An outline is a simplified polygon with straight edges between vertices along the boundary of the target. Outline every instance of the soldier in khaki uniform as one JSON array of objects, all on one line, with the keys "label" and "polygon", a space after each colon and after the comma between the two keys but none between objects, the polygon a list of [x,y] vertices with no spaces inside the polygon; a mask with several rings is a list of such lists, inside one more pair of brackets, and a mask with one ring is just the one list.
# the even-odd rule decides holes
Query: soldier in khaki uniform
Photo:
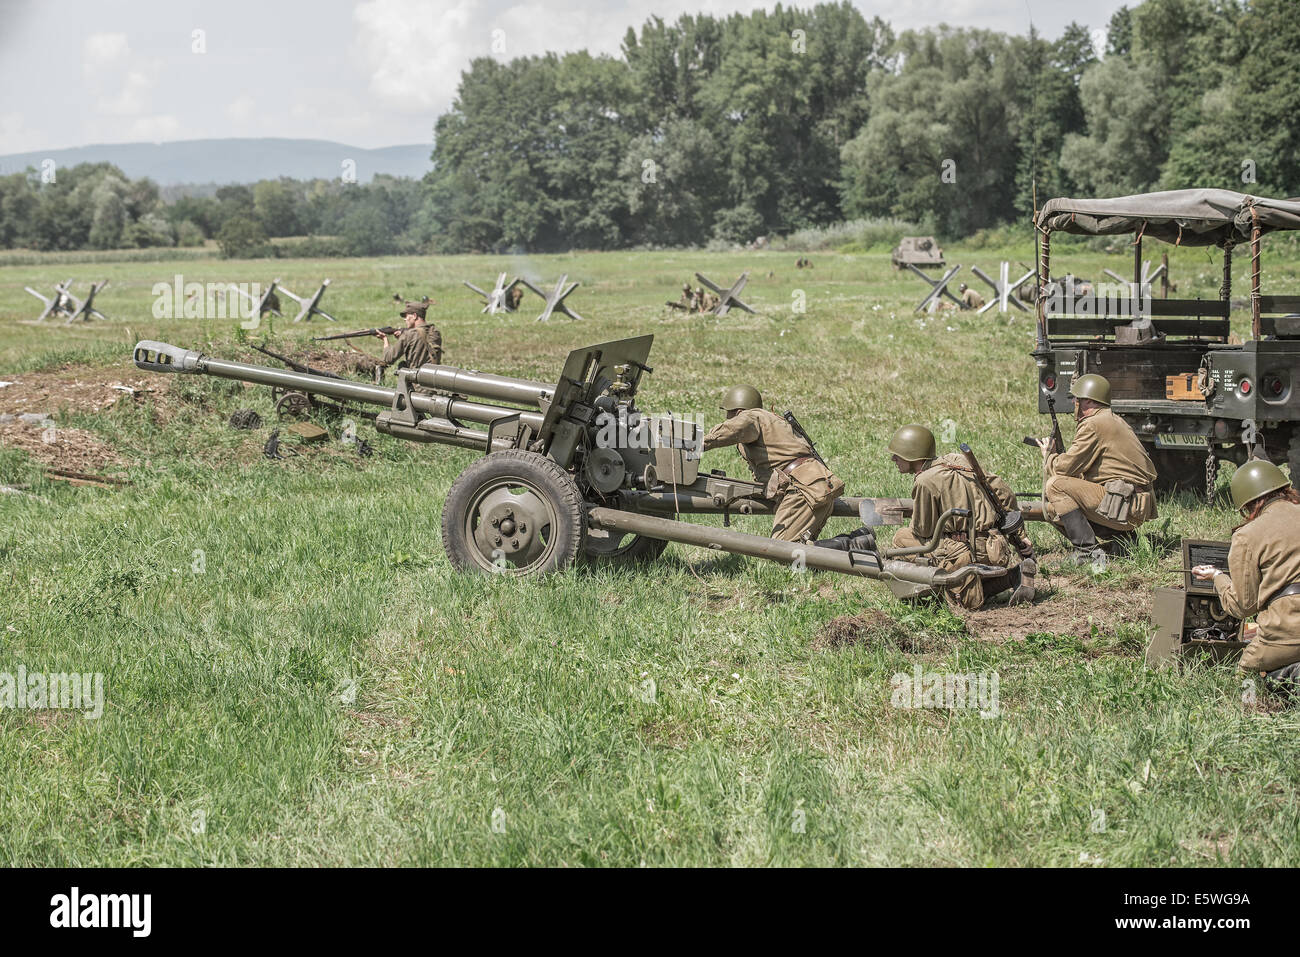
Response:
[{"label": "soldier in khaki uniform", "polygon": [[[971,519],[955,518],[950,521],[943,540],[935,551],[917,559],[946,571],[977,563],[1007,567],[1007,574],[994,578],[972,577],[945,594],[953,601],[968,609],[979,608],[995,595],[1012,589],[1011,604],[1031,603],[1035,593],[1034,583],[1037,567],[1027,538],[1023,538],[1023,556],[1000,530],[997,514],[981,489],[965,456],[956,452],[938,458],[933,433],[925,427],[913,424],[897,429],[888,446],[894,464],[902,474],[914,475],[911,525],[897,530],[892,541],[895,548],[911,548],[925,543],[934,535],[941,514],[952,508],[970,509]],[[996,475],[985,473],[989,486],[1005,512],[1018,509],[1015,493]],[[840,539],[852,540],[869,532],[866,528],[817,544],[831,547],[850,548],[850,541],[838,545]]]},{"label": "soldier in khaki uniform", "polygon": [[391,340],[384,333],[376,333],[383,343],[383,354],[378,366],[380,375],[390,366],[415,369],[427,364],[440,364],[442,356],[442,341],[439,331],[426,323],[427,304],[422,301],[407,301],[400,316],[407,326]]},{"label": "soldier in khaki uniform", "polygon": [[1096,536],[1097,526],[1113,533],[1127,533],[1158,516],[1152,486],[1157,473],[1151,459],[1130,426],[1110,410],[1110,383],[1102,376],[1088,373],[1071,381],[1070,394],[1075,397],[1076,435],[1069,448],[1060,454],[1051,453],[1051,439],[1039,440],[1044,462],[1044,514],[1074,546],[1073,557],[1078,565],[1095,559],[1100,549]]},{"label": "soldier in khaki uniform", "polygon": [[1233,532],[1228,559],[1229,571],[1203,565],[1193,568],[1195,577],[1212,581],[1225,611],[1240,619],[1255,617],[1255,623],[1247,626],[1243,635],[1249,642],[1240,659],[1241,669],[1262,673],[1272,682],[1286,682],[1293,688],[1300,679],[1300,496],[1280,468],[1269,462],[1251,460],[1236,471],[1231,483],[1232,503],[1245,515],[1246,521]]},{"label": "soldier in khaki uniform", "polygon": [[763,409],[760,393],[750,385],[737,385],[726,392],[721,408],[728,414],[726,420],[712,429],[703,439],[703,451],[736,444],[756,481],[766,483],[765,497],[776,502],[772,538],[787,541],[809,540],[815,537],[830,516],[835,500],[844,491],[844,483],[814,456],[810,444],[797,435],[783,417]]},{"label": "soldier in khaki uniform", "polygon": [[984,307],[986,301],[975,290],[971,289],[964,283],[959,283],[959,295],[966,308],[978,310]]}]

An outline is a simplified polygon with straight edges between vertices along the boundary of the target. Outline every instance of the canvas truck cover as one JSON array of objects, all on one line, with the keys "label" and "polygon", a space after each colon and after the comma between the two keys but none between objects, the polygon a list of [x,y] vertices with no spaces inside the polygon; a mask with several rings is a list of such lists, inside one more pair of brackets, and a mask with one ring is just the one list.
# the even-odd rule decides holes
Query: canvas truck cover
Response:
[{"label": "canvas truck cover", "polygon": [[1258,197],[1222,189],[1189,189],[1158,192],[1105,199],[1056,198],[1048,202],[1039,214],[1037,226],[1046,231],[1060,231],[1084,235],[1104,235],[1138,233],[1174,244],[1195,246],[1235,244],[1249,241],[1256,213],[1262,232],[1300,229],[1300,200]]}]

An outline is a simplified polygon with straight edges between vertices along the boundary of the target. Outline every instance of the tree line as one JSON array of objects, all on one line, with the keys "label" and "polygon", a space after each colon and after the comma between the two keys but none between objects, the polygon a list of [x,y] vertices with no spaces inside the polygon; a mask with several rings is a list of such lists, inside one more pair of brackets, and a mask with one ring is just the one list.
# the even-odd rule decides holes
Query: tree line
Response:
[{"label": "tree line", "polygon": [[32,171],[0,178],[0,245],[51,249],[218,242],[229,255],[266,254],[275,236],[314,236],[294,249],[299,255],[530,251],[731,244],[864,217],[891,217],[923,224],[949,240],[1004,223],[1027,221],[1034,204],[1059,195],[1114,195],[1165,188],[1216,186],[1276,196],[1300,195],[1300,23],[1292,0],[1147,0],[1116,12],[1106,25],[1105,50],[1097,50],[1088,24],[1071,23],[1058,38],[941,26],[897,33],[882,18],[867,19],[846,1],[726,16],[687,15],[670,24],[657,17],[627,31],[618,57],[583,53],[471,61],[451,109],[436,121],[432,171],[421,182],[383,177],[368,185],[278,179],[163,204],[154,183],[129,180],[105,163],[59,171],[57,189]]},{"label": "tree line", "polygon": [[367,185],[323,180],[299,181],[286,178],[245,185],[223,185],[210,196],[183,195],[166,203],[157,184],[146,178],[131,180],[109,163],[86,163],[53,171],[53,183],[34,170],[0,177],[0,248],[63,250],[198,246],[214,239],[226,257],[271,257],[288,249],[271,241],[283,237],[309,237],[291,247],[294,256],[361,256],[428,252],[434,225],[429,210],[429,191],[417,180],[380,175]]}]

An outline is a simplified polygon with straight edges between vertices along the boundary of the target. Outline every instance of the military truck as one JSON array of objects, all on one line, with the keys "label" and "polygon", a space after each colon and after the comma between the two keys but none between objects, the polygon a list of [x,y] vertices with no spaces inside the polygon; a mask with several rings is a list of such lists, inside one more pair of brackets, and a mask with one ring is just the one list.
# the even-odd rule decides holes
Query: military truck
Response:
[{"label": "military truck", "polygon": [[[1273,231],[1300,229],[1300,201],[1269,199],[1214,188],[1158,192],[1108,199],[1052,199],[1037,217],[1038,247],[1037,368],[1040,412],[1071,410],[1069,387],[1074,376],[1099,372],[1112,384],[1112,409],[1131,425],[1151,454],[1159,474],[1158,489],[1203,489],[1207,500],[1213,499],[1218,462],[1224,458],[1239,464],[1254,456],[1290,466],[1293,477],[1300,473],[1300,296],[1265,295],[1261,289],[1262,236]],[[1070,283],[1050,280],[1050,239],[1057,231],[1080,235],[1134,235],[1134,282],[1094,286],[1081,296]],[[1141,281],[1143,239],[1154,239],[1180,246],[1217,246],[1222,252],[1222,282],[1216,299],[1156,299]],[[1243,342],[1230,333],[1233,249],[1249,244],[1251,337]]]},{"label": "military truck", "polygon": [[891,255],[891,263],[894,269],[902,270],[908,264],[923,268],[929,267],[944,268],[945,262],[942,249],[933,236],[918,237],[910,236],[902,238],[899,246],[894,248]]}]

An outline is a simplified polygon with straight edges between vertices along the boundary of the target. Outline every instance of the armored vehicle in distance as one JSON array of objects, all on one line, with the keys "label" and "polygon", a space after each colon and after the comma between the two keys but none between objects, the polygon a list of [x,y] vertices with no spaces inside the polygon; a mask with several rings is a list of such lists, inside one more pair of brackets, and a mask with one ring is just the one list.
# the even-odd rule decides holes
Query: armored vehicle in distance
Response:
[{"label": "armored vehicle in distance", "polygon": [[891,263],[894,269],[902,269],[908,265],[924,268],[931,267],[943,269],[945,262],[942,249],[933,236],[910,236],[902,238],[900,245],[893,250],[891,256]]}]

